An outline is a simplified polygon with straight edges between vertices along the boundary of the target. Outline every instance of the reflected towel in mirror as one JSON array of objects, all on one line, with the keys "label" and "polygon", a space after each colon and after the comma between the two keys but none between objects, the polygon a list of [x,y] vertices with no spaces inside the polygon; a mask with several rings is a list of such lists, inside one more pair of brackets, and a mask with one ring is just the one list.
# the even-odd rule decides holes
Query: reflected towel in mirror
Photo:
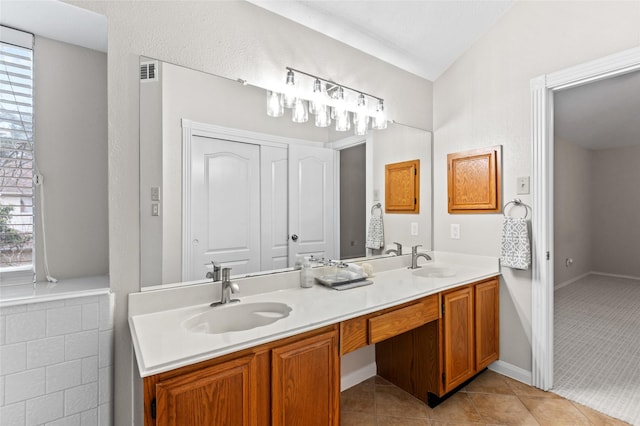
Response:
[{"label": "reflected towel in mirror", "polygon": [[382,213],[378,216],[372,216],[370,220],[367,237],[366,243],[366,247],[370,249],[382,249],[384,246],[384,231]]}]

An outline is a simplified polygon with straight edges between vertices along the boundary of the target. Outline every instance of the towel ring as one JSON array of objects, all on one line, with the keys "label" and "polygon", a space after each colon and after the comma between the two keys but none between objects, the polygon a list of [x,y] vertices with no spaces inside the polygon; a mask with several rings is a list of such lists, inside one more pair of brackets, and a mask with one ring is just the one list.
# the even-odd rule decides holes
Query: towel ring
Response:
[{"label": "towel ring", "polygon": [[525,216],[522,218],[525,219],[528,217],[529,210],[529,206],[524,203],[519,199],[516,198],[506,203],[503,208],[503,213],[505,217],[507,216],[506,211],[507,207],[512,204],[515,206],[520,206],[525,208]]},{"label": "towel ring", "polygon": [[381,203],[375,203],[371,208],[371,213],[372,217],[376,208],[381,210],[381,212],[382,214]]}]

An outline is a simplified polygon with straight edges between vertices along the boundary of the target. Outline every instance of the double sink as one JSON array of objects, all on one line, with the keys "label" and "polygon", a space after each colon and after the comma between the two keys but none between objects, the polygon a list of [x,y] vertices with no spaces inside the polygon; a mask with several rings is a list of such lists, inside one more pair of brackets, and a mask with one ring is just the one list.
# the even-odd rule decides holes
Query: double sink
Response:
[{"label": "double sink", "polygon": [[[267,302],[245,303],[240,302],[223,305],[190,316],[181,323],[182,327],[189,332],[197,333],[218,334],[243,331],[269,325],[289,316],[292,311],[292,307],[285,303],[279,302]],[[453,267],[430,264],[411,271],[414,276],[426,278],[447,278],[456,276],[456,271]]]}]

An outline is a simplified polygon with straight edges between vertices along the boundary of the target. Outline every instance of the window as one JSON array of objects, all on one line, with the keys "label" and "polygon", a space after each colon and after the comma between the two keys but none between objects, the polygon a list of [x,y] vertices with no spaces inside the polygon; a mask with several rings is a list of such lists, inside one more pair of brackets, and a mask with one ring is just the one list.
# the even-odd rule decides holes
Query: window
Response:
[{"label": "window", "polygon": [[34,185],[33,181],[34,169],[33,124],[33,36],[1,26],[0,40],[0,271],[2,282],[6,282],[8,277],[7,273],[24,271],[31,274],[33,270],[34,222]]}]

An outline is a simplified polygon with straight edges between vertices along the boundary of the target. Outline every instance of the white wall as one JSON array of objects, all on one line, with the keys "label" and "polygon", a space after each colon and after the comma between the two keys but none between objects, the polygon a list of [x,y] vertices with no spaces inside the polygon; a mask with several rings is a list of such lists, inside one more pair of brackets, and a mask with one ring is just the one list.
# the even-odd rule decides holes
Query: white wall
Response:
[{"label": "white wall", "polygon": [[[383,212],[385,208],[385,165],[387,164],[420,159],[420,209],[418,214],[383,213],[385,240],[387,248],[395,248],[394,240],[402,244],[404,254],[410,253],[412,245],[420,244],[424,246],[420,250],[431,250],[432,234],[432,173],[431,164],[432,146],[431,133],[423,130],[397,124],[393,124],[383,131],[375,133],[373,140],[373,156],[374,178],[373,190],[378,191]],[[411,236],[411,223],[418,223],[418,236]]]},{"label": "white wall", "polygon": [[[404,123],[432,130],[432,84],[427,81],[250,4],[238,1],[218,2],[166,2],[73,1],[76,5],[104,14],[108,17],[109,43],[108,59],[109,105],[109,268],[111,288],[116,295],[115,328],[115,425],[131,425],[135,413],[137,424],[141,424],[140,380],[135,378],[133,356],[127,323],[127,294],[139,290],[140,255],[139,246],[139,83],[139,54],[233,78],[242,78],[258,85],[262,82],[284,78],[284,68],[291,65],[383,97],[392,117]],[[133,393],[133,384],[139,388]]]},{"label": "white wall", "polygon": [[[36,36],[34,50],[34,135],[37,166],[44,178],[46,233],[48,249],[48,262],[51,275],[59,279],[108,274],[107,175],[107,57],[104,53]],[[36,255],[37,279],[41,281],[45,278],[42,254],[42,231],[38,223],[36,230]],[[37,195],[37,204],[41,201]]]},{"label": "white wall", "polygon": [[591,243],[593,270],[599,272],[636,277],[640,278],[640,225],[637,221],[640,217],[640,191],[637,186],[640,181],[640,146],[605,149],[593,151],[593,182]]},{"label": "white wall", "polygon": [[[554,257],[554,285],[557,286],[574,279],[593,270],[592,259],[592,202],[597,196],[594,192],[592,175],[593,171],[592,151],[580,147],[572,143],[563,140],[555,139],[554,146]],[[566,266],[566,258],[574,259],[572,265]]]},{"label": "white wall", "polygon": [[[531,175],[530,106],[529,85],[531,78],[640,45],[640,2],[595,1],[591,2],[540,2],[522,1],[516,3],[484,36],[446,71],[434,84],[434,242],[437,250],[499,256],[502,215],[448,215],[447,208],[446,154],[479,147],[503,144],[503,199],[507,201],[516,197],[516,177]],[[501,360],[531,372],[531,273],[503,268],[501,283]],[[449,228],[452,223],[461,224],[461,239],[449,239]],[[531,197],[518,195],[526,203],[531,205]]]}]

